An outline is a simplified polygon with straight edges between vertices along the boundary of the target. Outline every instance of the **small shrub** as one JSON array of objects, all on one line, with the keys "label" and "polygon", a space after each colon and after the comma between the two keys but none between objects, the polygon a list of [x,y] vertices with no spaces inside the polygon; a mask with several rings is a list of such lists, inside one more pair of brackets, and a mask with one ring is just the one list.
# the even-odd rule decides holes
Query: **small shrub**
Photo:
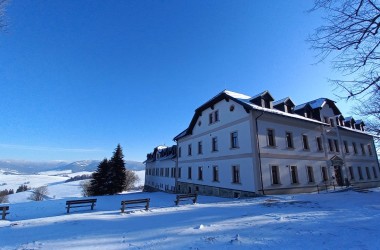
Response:
[{"label": "small shrub", "polygon": [[91,186],[91,182],[88,180],[80,182],[81,192],[82,196],[85,197],[91,196],[91,192],[90,190]]},{"label": "small shrub", "polygon": [[40,186],[42,187],[35,188],[32,192],[32,193],[29,198],[30,200],[37,201],[41,201],[45,198],[48,193],[48,191],[47,186]]}]

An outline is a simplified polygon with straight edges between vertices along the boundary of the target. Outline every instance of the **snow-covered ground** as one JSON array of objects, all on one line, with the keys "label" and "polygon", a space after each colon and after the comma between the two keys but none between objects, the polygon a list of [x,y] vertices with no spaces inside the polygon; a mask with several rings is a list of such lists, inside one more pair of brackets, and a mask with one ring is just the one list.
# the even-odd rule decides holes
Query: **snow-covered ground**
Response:
[{"label": "snow-covered ground", "polygon": [[[272,196],[249,199],[228,199],[200,196],[196,205],[188,204],[174,206],[175,195],[158,192],[154,193],[138,192],[99,197],[94,211],[84,208],[73,209],[71,214],[66,214],[65,205],[66,200],[81,196],[79,185],[80,181],[65,183],[58,180],[48,185],[50,199],[40,202],[27,200],[27,193],[18,193],[10,196],[10,213],[5,221],[0,221],[0,249],[151,249],[378,249],[380,244],[379,232],[380,220],[380,188],[373,189],[368,193],[358,193],[353,191],[330,193]],[[120,200],[143,198],[151,198],[151,206],[149,211],[138,210],[124,214],[120,214]]]}]

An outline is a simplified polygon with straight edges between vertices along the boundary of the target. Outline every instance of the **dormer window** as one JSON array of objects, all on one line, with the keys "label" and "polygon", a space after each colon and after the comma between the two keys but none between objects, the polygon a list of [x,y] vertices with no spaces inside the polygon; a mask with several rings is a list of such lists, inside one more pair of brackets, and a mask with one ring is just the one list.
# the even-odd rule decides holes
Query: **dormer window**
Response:
[{"label": "dormer window", "polygon": [[271,100],[265,99],[264,102],[264,107],[270,109],[271,108],[270,101]]}]

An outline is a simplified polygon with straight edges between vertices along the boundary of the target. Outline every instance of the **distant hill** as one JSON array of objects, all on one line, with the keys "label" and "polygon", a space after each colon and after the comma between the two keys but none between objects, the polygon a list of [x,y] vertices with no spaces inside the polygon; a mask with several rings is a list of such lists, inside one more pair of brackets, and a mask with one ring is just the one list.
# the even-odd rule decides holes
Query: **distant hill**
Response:
[{"label": "distant hill", "polygon": [[[55,170],[57,171],[70,170],[74,173],[76,172],[87,171],[91,172],[95,171],[100,161],[96,160],[85,160],[72,162],[58,161],[48,161],[44,162],[16,160],[0,160],[0,169],[5,172],[9,172],[27,174],[39,173],[40,172]],[[145,169],[145,165],[141,162],[133,161],[126,160],[126,168],[132,170],[136,171]]]},{"label": "distant hill", "polygon": [[[55,170],[60,170],[58,171],[67,170],[72,170],[73,173],[77,172],[86,171],[92,172],[96,170],[100,162],[101,161],[93,160],[84,160],[82,161],[78,161],[70,163],[66,165],[60,166],[54,169]],[[133,161],[126,160],[125,163],[127,169],[136,171],[145,169],[145,165],[141,162]]]}]

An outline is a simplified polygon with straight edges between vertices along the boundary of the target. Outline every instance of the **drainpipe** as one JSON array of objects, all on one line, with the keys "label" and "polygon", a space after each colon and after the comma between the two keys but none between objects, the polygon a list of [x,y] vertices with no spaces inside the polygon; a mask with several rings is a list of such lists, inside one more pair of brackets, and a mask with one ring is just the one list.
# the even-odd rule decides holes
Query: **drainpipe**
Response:
[{"label": "drainpipe", "polygon": [[258,122],[257,122],[260,117],[264,114],[264,111],[261,111],[261,114],[255,118],[256,132],[257,147],[258,155],[259,165],[260,177],[262,193],[264,196],[265,194],[263,183],[263,179],[262,170],[261,161],[260,146],[258,132]]}]

